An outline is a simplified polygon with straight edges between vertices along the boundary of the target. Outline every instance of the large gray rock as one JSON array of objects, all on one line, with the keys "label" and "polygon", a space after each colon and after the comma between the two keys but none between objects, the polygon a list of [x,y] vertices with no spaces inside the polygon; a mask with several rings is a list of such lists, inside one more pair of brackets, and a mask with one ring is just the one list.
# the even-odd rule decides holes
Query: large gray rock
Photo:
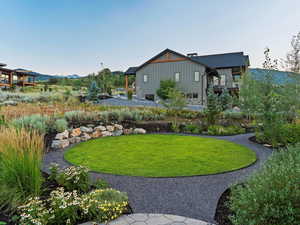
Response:
[{"label": "large gray rock", "polygon": [[95,132],[97,130],[102,131],[100,132],[106,131],[106,127],[101,125],[94,128]]},{"label": "large gray rock", "polygon": [[104,131],[100,134],[102,134],[102,137],[112,136],[112,132],[106,131]]},{"label": "large gray rock", "polygon": [[112,136],[121,136],[123,134],[123,130],[114,130],[116,131],[112,132]]},{"label": "large gray rock", "polygon": [[92,133],[93,132],[93,128],[83,126],[81,127],[80,128],[81,132],[86,133]]},{"label": "large gray rock", "polygon": [[60,140],[67,139],[69,136],[69,132],[70,131],[66,130],[64,132],[56,134],[55,138],[56,140]]},{"label": "large gray rock", "polygon": [[65,140],[53,140],[51,146],[51,148],[56,149],[62,149],[68,147],[70,143],[68,139],[63,139]]},{"label": "large gray rock", "polygon": [[133,131],[134,134],[146,134],[146,130],[142,128],[135,128]]},{"label": "large gray rock", "polygon": [[79,143],[81,141],[81,137],[72,137],[68,139],[71,145],[72,144]]},{"label": "large gray rock", "polygon": [[92,138],[91,137],[89,134],[85,133],[83,133],[83,135],[81,137],[81,141],[86,141]]}]

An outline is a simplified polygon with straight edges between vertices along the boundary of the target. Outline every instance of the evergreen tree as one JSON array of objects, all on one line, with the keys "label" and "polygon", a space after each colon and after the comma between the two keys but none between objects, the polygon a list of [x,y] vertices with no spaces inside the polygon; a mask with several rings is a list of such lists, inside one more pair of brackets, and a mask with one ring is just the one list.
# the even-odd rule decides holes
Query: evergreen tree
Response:
[{"label": "evergreen tree", "polygon": [[98,99],[98,95],[100,90],[97,85],[96,81],[92,81],[88,90],[88,94],[87,99],[90,101],[97,101]]}]

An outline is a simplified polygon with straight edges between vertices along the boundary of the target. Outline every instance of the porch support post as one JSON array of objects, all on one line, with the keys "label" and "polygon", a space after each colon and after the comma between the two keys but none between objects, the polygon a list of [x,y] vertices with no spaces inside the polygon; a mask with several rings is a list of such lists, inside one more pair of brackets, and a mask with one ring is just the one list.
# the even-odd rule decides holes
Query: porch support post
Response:
[{"label": "porch support post", "polygon": [[9,84],[11,88],[13,85],[13,72],[10,72],[8,76],[9,80]]},{"label": "porch support post", "polygon": [[128,75],[125,75],[125,88],[127,92],[128,90]]}]

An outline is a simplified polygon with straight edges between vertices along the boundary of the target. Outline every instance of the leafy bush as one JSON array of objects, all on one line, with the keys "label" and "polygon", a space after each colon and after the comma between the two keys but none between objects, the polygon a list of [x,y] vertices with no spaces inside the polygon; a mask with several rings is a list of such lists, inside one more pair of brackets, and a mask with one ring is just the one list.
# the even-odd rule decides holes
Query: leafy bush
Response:
[{"label": "leafy bush", "polygon": [[53,129],[57,132],[62,132],[66,130],[67,128],[68,130],[68,122],[64,119],[58,119],[54,122]]},{"label": "leafy bush", "polygon": [[281,125],[283,124],[278,124],[278,129],[280,129],[280,132],[276,132],[275,135],[273,132],[269,133],[268,131],[260,132],[256,132],[256,136],[257,140],[263,143],[267,143],[275,147],[281,146],[285,146],[289,144],[295,144],[299,142],[300,142],[300,124],[287,124]]},{"label": "leafy bush", "polygon": [[82,192],[86,192],[89,190],[90,186],[90,181],[89,177],[88,170],[87,168],[81,166],[77,167],[73,166],[63,169],[65,170],[60,171],[58,165],[56,164],[52,164],[49,169],[50,169],[50,179],[54,180],[59,184],[64,187],[67,191],[71,191],[76,190]]},{"label": "leafy bush", "polygon": [[49,122],[50,118],[47,116],[45,116],[37,114],[33,114],[33,115],[26,116],[16,119],[15,119],[10,123],[16,128],[24,128],[27,130],[31,131],[35,130],[39,132],[40,134],[44,134],[47,133],[47,123]]},{"label": "leafy bush", "polygon": [[131,89],[130,88],[127,92],[127,94],[128,100],[132,100],[133,94],[133,90]]},{"label": "leafy bush", "polygon": [[194,124],[186,124],[185,126],[184,124],[183,131],[183,132],[197,134],[201,133],[201,130],[199,126]]},{"label": "leafy bush", "polygon": [[164,80],[160,81],[160,87],[156,92],[157,96],[163,100],[165,100],[169,98],[169,93],[170,91],[175,89],[176,84],[175,81],[171,80]]},{"label": "leafy bush", "polygon": [[226,127],[218,125],[212,125],[208,127],[208,129],[207,133],[210,135],[232,135],[245,133],[245,129],[238,126],[230,126]]},{"label": "leafy bush", "polygon": [[296,225],[300,224],[300,209],[299,205],[300,199],[300,184],[299,180],[300,174],[300,144],[295,147],[291,147],[286,150],[282,150],[273,154],[270,158],[264,165],[261,170],[252,175],[244,186],[237,186],[233,188],[230,200],[230,207],[234,214],[231,218],[233,224],[238,225],[266,225],[264,224],[280,225],[284,224],[289,225]]},{"label": "leafy bush", "polygon": [[42,178],[40,170],[42,161],[43,143],[43,136],[40,135],[35,131],[29,133],[23,129],[17,130],[13,128],[1,128],[0,131],[0,202],[0,208],[4,206],[13,212],[17,205],[23,202],[27,198],[31,196],[37,196],[39,195],[42,182]]}]

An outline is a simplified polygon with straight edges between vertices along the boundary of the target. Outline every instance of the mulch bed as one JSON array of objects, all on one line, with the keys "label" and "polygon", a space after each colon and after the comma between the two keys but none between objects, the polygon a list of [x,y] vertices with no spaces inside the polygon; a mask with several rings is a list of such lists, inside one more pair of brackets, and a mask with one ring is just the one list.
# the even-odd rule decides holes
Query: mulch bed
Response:
[{"label": "mulch bed", "polygon": [[230,199],[230,194],[231,192],[229,188],[221,195],[221,196],[218,202],[216,210],[215,217],[214,219],[218,222],[219,225],[233,225],[230,220],[229,217],[229,216],[234,214],[232,212],[227,205]]},{"label": "mulch bed", "polygon": [[[40,196],[41,199],[47,199],[52,191],[58,188],[59,186],[59,184],[58,183],[54,181],[49,181],[51,180],[47,179],[49,176],[47,173],[43,172],[42,171],[42,175],[44,179],[44,181],[42,185],[42,192]],[[17,223],[12,221],[10,216],[2,210],[0,208],[0,225],[2,221],[3,222],[7,223],[4,225],[17,225]],[[127,210],[124,214],[132,214],[133,212],[133,211],[130,205],[128,205]],[[76,222],[81,223],[87,222],[89,221],[78,221]],[[90,191],[94,189],[92,186]]]}]

